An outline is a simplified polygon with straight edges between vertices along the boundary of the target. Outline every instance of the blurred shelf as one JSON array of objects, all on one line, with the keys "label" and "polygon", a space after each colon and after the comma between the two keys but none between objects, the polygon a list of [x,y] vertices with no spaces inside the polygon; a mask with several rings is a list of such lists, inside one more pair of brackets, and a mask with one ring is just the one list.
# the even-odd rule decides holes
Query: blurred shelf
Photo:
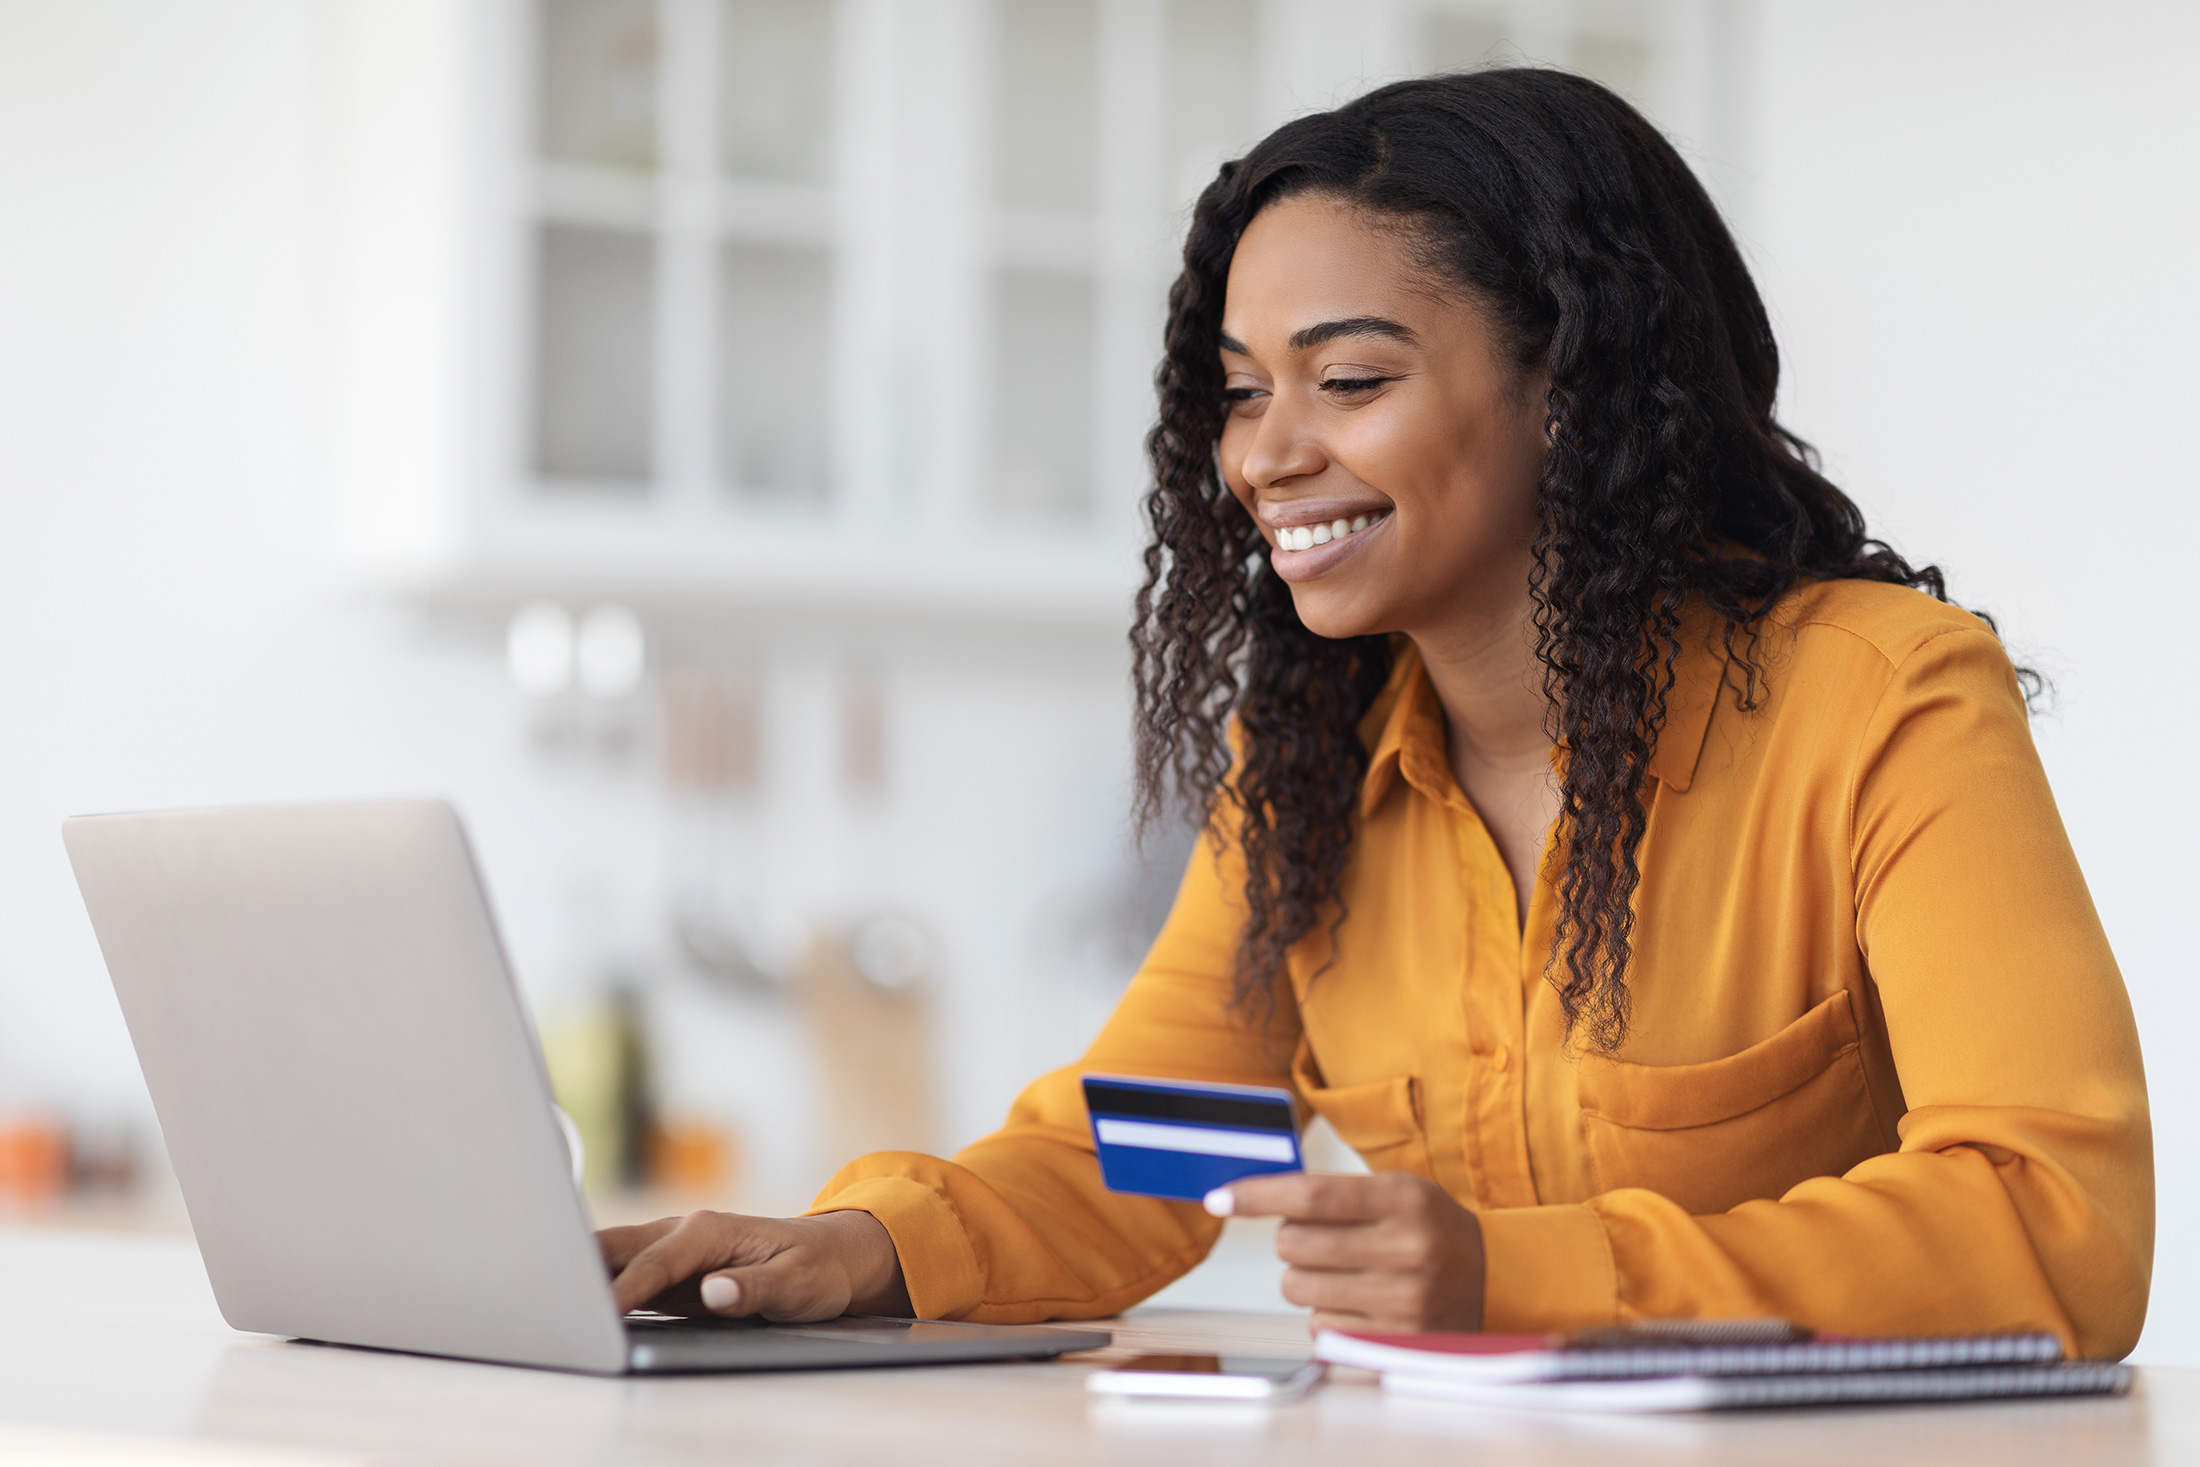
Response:
[{"label": "blurred shelf", "polygon": [[820,187],[731,180],[712,182],[678,178],[662,179],[646,172],[547,162],[534,167],[534,214],[547,221],[640,231],[661,230],[669,218],[732,238],[822,246],[832,240],[833,196]]},{"label": "blurred shelf", "polygon": [[1075,527],[1036,528],[1026,533],[913,531],[897,536],[820,521],[747,522],[710,514],[671,516],[635,504],[571,503],[517,517],[478,547],[367,570],[374,586],[433,605],[500,610],[537,598],[576,603],[614,599],[646,613],[714,615],[779,615],[871,621],[1012,623],[1119,633],[1127,629],[1140,569],[1138,547],[1123,537]]}]

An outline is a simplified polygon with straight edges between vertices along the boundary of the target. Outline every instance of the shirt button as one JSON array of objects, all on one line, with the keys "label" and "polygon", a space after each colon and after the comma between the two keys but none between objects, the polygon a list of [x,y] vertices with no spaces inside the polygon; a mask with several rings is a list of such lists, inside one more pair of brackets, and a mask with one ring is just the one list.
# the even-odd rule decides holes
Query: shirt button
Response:
[{"label": "shirt button", "polygon": [[1507,1047],[1500,1045],[1493,1049],[1489,1056],[1489,1062],[1495,1071],[1504,1072],[1509,1067],[1509,1051]]}]

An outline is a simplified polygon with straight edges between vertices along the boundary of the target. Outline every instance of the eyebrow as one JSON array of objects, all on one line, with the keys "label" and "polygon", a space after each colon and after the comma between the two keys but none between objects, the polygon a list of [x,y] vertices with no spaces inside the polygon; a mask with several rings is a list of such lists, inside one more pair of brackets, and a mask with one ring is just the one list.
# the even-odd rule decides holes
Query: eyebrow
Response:
[{"label": "eyebrow", "polygon": [[[1411,345],[1418,344],[1418,337],[1405,325],[1387,318],[1364,316],[1325,321],[1302,329],[1291,336],[1286,344],[1292,351],[1302,350],[1341,338],[1364,337],[1388,339]],[[1244,345],[1226,334],[1219,337],[1220,349],[1239,355],[1250,356]]]}]

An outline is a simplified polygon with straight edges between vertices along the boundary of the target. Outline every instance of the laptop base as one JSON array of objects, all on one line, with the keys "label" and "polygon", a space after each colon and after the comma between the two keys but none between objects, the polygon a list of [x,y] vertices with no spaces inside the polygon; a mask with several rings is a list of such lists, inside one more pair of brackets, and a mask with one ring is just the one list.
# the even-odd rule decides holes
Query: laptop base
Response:
[{"label": "laptop base", "polygon": [[1066,1353],[1107,1347],[1112,1337],[1105,1331],[989,1325],[853,1316],[807,1324],[777,1324],[741,1319],[631,1316],[626,1320],[629,1371],[643,1374],[802,1370],[1047,1359]]}]

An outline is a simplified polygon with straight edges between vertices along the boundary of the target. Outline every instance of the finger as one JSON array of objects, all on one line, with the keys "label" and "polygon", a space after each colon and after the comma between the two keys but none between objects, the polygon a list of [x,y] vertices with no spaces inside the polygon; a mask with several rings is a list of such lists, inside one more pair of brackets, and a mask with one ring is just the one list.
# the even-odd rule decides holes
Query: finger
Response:
[{"label": "finger", "polygon": [[1413,1276],[1379,1272],[1333,1271],[1292,1267],[1285,1271],[1281,1291],[1288,1302],[1320,1312],[1359,1315],[1368,1327],[1389,1330],[1416,1331],[1427,1327],[1430,1299],[1424,1281]]},{"label": "finger", "polygon": [[791,1249],[759,1264],[719,1270],[706,1275],[701,1282],[701,1300],[712,1312],[733,1317],[760,1317],[777,1322],[809,1322],[837,1317],[845,1312],[848,1301],[844,1287],[836,1291],[815,1259],[801,1249]]},{"label": "finger", "polygon": [[1368,1176],[1291,1173],[1247,1178],[1210,1192],[1204,1202],[1209,1212],[1223,1216],[1277,1216],[1348,1221],[1372,1221],[1397,1211],[1404,1191],[1392,1178],[1402,1174]]},{"label": "finger", "polygon": [[1443,1261],[1445,1249],[1439,1236],[1430,1228],[1410,1218],[1394,1217],[1371,1223],[1341,1223],[1307,1219],[1288,1219],[1278,1228],[1274,1244],[1277,1257],[1287,1264],[1333,1270],[1360,1270],[1410,1274],[1434,1272]]},{"label": "finger", "polygon": [[732,1230],[721,1225],[730,1220],[699,1212],[679,1221],[675,1227],[636,1253],[614,1280],[614,1302],[622,1312],[637,1308],[672,1286],[706,1270],[736,1261],[730,1249]]},{"label": "finger", "polygon": [[700,1275],[673,1284],[635,1307],[646,1312],[692,1318],[703,1316],[712,1312],[704,1304],[700,1295]]},{"label": "finger", "polygon": [[1368,1276],[1360,1273],[1292,1267],[1286,1269],[1281,1280],[1281,1292],[1286,1301],[1295,1306],[1323,1312],[1368,1314]]},{"label": "finger", "polygon": [[683,1218],[669,1217],[643,1224],[614,1226],[598,1230],[595,1236],[607,1267],[615,1273],[644,1248],[678,1227]]},{"label": "finger", "polygon": [[678,1221],[677,1226],[635,1255],[614,1281],[614,1298],[623,1311],[647,1304],[671,1312],[697,1312],[703,1307],[697,1287],[701,1274],[711,1270],[760,1264],[795,1245],[800,1238],[787,1221],[699,1210]]},{"label": "finger", "polygon": [[680,1276],[675,1265],[653,1246],[636,1256],[613,1278],[612,1285],[615,1306],[622,1314],[640,1308],[656,1299],[677,1282]]},{"label": "finger", "polygon": [[1386,1242],[1391,1230],[1378,1223],[1340,1222],[1294,1218],[1283,1222],[1277,1230],[1274,1244],[1276,1255],[1285,1264],[1328,1270],[1357,1270],[1395,1266],[1390,1256],[1397,1249]]}]

